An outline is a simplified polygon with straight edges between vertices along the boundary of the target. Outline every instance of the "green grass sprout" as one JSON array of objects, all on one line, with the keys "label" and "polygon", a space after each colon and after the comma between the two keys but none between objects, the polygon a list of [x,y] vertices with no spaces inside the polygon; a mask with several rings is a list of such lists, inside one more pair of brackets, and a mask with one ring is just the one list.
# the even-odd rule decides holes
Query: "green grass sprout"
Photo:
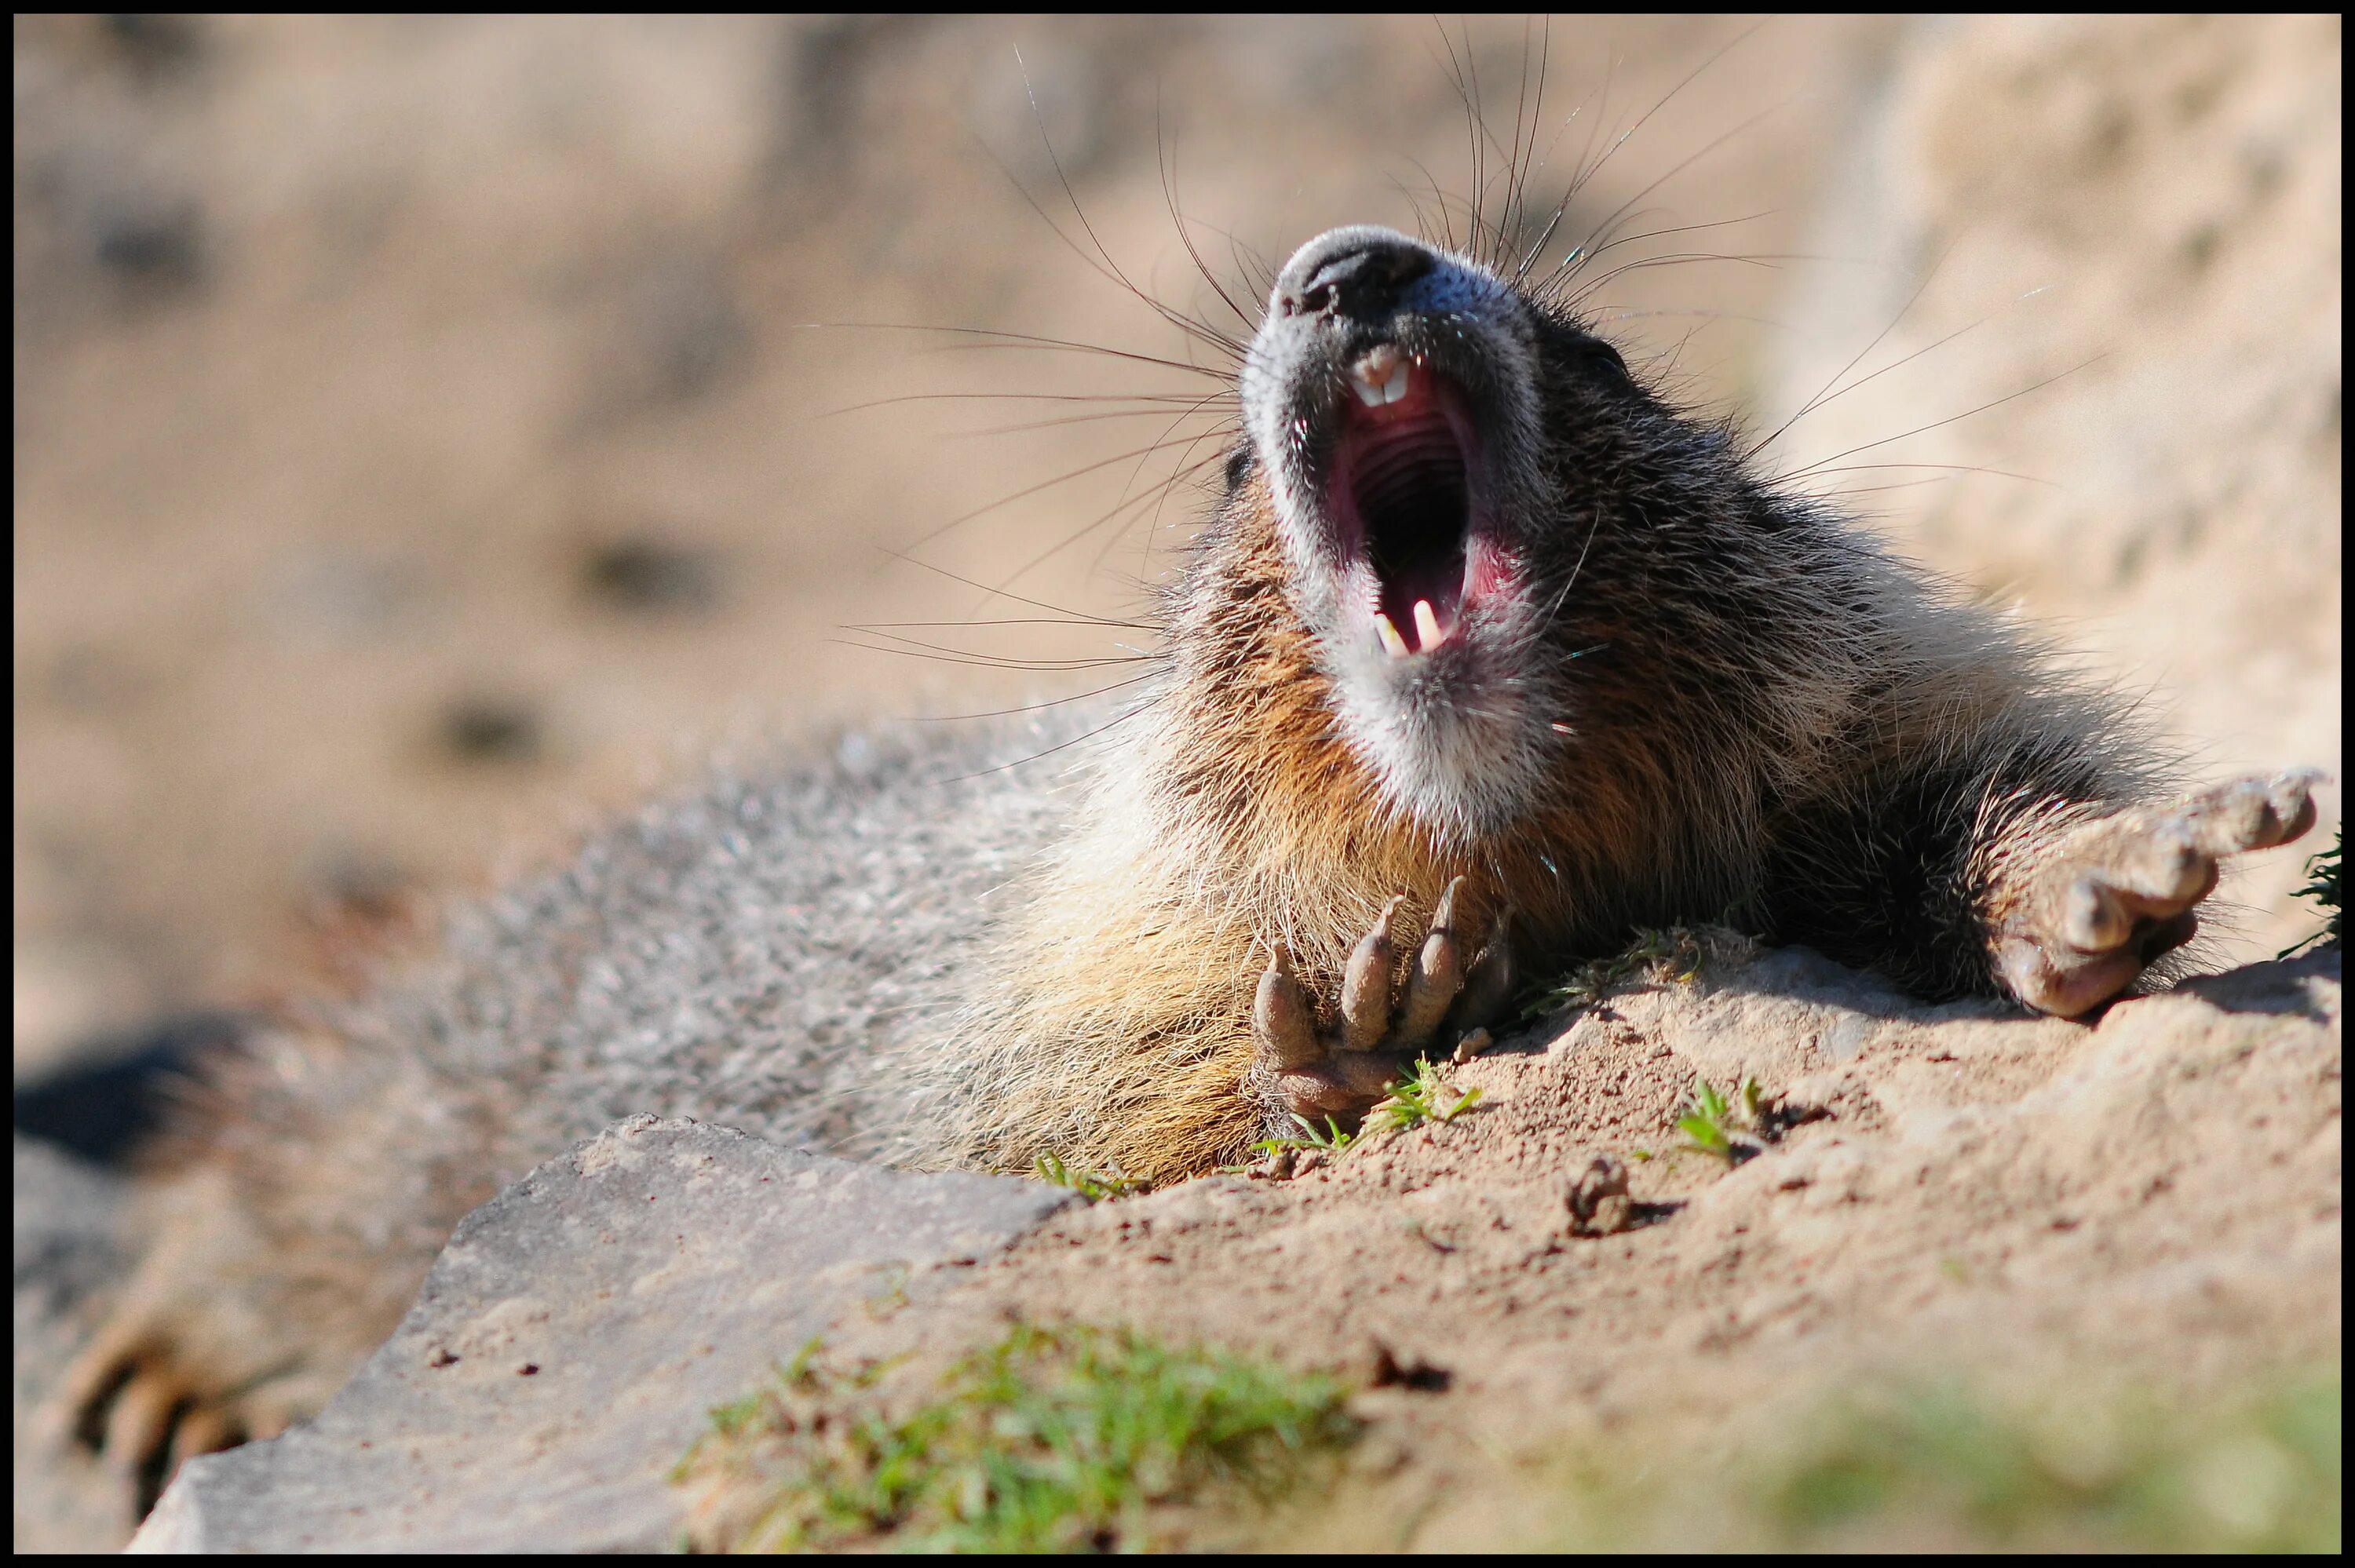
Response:
[{"label": "green grass sprout", "polygon": [[1220,1493],[1266,1502],[1296,1483],[1319,1457],[1339,1451],[1357,1436],[1339,1382],[1209,1349],[1174,1349],[1128,1330],[1017,1325],[998,1341],[957,1363],[922,1403],[894,1404],[873,1393],[872,1380],[829,1370],[806,1352],[769,1388],[713,1413],[711,1429],[682,1464],[677,1478],[734,1493],[733,1523],[705,1542],[746,1550],[877,1549],[1002,1552],[1139,1551],[1162,1545],[1172,1510]]},{"label": "green grass sprout", "polygon": [[1292,1119],[1300,1131],[1300,1137],[1273,1137],[1260,1140],[1252,1146],[1254,1151],[1270,1156],[1283,1151],[1320,1150],[1337,1156],[1356,1143],[1358,1135],[1342,1130],[1334,1118],[1327,1116],[1321,1129],[1295,1113]]},{"label": "green grass sprout", "polygon": [[1704,1077],[1697,1075],[1693,1091],[1685,1111],[1673,1125],[1687,1139],[1681,1150],[1704,1153],[1733,1163],[1738,1154],[1733,1137],[1735,1131],[1763,1132],[1763,1090],[1754,1077],[1745,1077],[1738,1089],[1735,1102],[1731,1102]]},{"label": "green grass sprout", "polygon": [[1369,1113],[1360,1137],[1377,1132],[1403,1131],[1426,1123],[1444,1124],[1478,1104],[1483,1091],[1476,1087],[1460,1095],[1441,1078],[1439,1069],[1427,1059],[1419,1059],[1412,1073],[1391,1085],[1390,1094]]},{"label": "green grass sprout", "polygon": [[1689,984],[1697,980],[1705,964],[1716,960],[1738,961],[1755,952],[1758,944],[1731,929],[1714,926],[1678,926],[1663,928],[1638,927],[1632,944],[1619,953],[1581,964],[1553,984],[1536,988],[1525,1003],[1517,1021],[1525,1024],[1561,1012],[1593,1006],[1615,987],[1633,981],[1648,985]]},{"label": "green grass sprout", "polygon": [[2311,900],[2328,915],[2325,927],[2282,951],[2278,956],[2286,959],[2313,948],[2340,941],[2343,937],[2340,875],[2343,827],[2334,833],[2331,845],[2310,857],[2307,863],[2308,883],[2298,891],[2298,895]]},{"label": "green grass sprout", "polygon": [[1114,1200],[1143,1191],[1146,1184],[1114,1171],[1102,1172],[1070,1164],[1053,1153],[1040,1153],[1033,1165],[1040,1180],[1076,1192],[1092,1203]]}]

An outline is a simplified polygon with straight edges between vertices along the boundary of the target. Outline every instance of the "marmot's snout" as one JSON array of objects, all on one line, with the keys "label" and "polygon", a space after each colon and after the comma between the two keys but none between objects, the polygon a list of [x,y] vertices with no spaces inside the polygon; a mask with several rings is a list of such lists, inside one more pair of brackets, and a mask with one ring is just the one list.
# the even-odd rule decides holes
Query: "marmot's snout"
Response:
[{"label": "marmot's snout", "polygon": [[1532,307],[1507,282],[1479,264],[1383,228],[1336,228],[1305,244],[1282,270],[1241,380],[1244,423],[1268,485],[1290,571],[1290,599],[1336,687],[1341,727],[1401,809],[1452,829],[1497,825],[1514,813],[1520,792],[1503,781],[1533,777],[1555,734],[1527,700],[1542,620],[1529,548],[1550,510],[1537,475],[1543,416]]},{"label": "marmot's snout", "polygon": [[1428,247],[1388,228],[1355,225],[1328,231],[1297,250],[1278,278],[1273,300],[1277,312],[1291,315],[1327,314],[1380,324],[1397,306],[1406,288],[1434,270],[1440,258]]}]

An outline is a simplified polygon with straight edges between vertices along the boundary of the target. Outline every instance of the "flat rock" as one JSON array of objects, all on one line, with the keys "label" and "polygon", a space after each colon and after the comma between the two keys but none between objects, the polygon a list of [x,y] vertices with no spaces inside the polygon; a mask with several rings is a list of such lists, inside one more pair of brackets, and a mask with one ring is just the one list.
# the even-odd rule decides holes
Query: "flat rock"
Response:
[{"label": "flat rock", "polygon": [[438,1259],[402,1325],[316,1419],[275,1439],[187,1463],[131,1545],[133,1551],[605,1551],[667,1549],[679,1536],[679,1507],[665,1478],[718,1405],[741,1396],[844,1312],[906,1287],[928,1271],[986,1258],[1071,1199],[1067,1193],[1016,1178],[905,1172],[792,1150],[731,1129],[647,1116],[625,1121],[537,1169],[465,1219]]}]

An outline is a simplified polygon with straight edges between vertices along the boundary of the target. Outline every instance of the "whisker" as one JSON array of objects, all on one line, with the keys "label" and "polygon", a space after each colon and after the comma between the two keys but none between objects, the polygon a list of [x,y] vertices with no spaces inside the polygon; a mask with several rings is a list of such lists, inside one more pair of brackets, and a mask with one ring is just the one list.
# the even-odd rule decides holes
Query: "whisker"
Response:
[{"label": "whisker", "polygon": [[[1762,111],[1715,138],[1661,174],[1626,199],[1606,217],[1593,233],[1598,234],[1607,230],[1632,208],[1636,207],[1656,190],[1696,162],[1716,151],[1721,145],[1746,132],[1760,122],[1779,111],[1783,106],[1779,105]],[[1562,276],[1562,268],[1558,267],[1540,289],[1550,286],[1554,280]],[[1573,256],[1587,249],[1585,245],[1573,249]],[[1646,120],[1658,111],[1657,107],[1646,114]],[[1619,143],[1611,150],[1615,153],[1618,144],[1624,144],[1625,137]],[[1569,264],[1566,257],[1564,266]]]},{"label": "whisker", "polygon": [[1089,463],[1027,487],[944,522],[904,547],[910,551],[920,549],[964,524],[1043,492],[1074,481],[1096,471],[1181,442],[1162,440]]},{"label": "whisker", "polygon": [[2063,488],[2055,482],[2039,476],[1971,464],[1924,462],[1900,462],[1895,463],[1845,464],[1838,467],[1820,469],[1819,473],[1829,474],[1879,471],[1937,470],[1958,473],[1973,473],[2015,480],[2056,489]]},{"label": "whisker", "polygon": [[925,561],[905,552],[884,546],[872,546],[891,558],[932,573],[962,585],[1060,616],[1091,620],[1085,612],[1071,610],[1047,601],[996,588],[932,562]]},{"label": "whisker", "polygon": [[1809,414],[1837,395],[1830,391],[1887,337],[1913,309],[1925,292],[1952,247],[1936,257],[1906,302],[1883,328],[1776,430],[1742,453],[1745,462]]},{"label": "whisker", "polygon": [[[1167,411],[1161,408],[1071,415],[1052,418],[948,432],[954,440],[1030,432],[1105,421],[1160,417]],[[1220,428],[1232,430],[1240,428],[1231,419],[1223,422]],[[1180,420],[1201,410],[1199,407],[1181,412]]]},{"label": "whisker", "polygon": [[900,722],[920,723],[961,722],[1011,715],[1017,714],[1042,711],[1077,702],[1082,702],[1157,678],[1160,673],[1156,671],[1071,695],[1018,706],[961,715],[917,715]]},{"label": "whisker", "polygon": [[1142,713],[1153,705],[1153,701],[1149,699],[1103,725],[1028,756],[990,768],[948,779],[943,782],[959,782],[987,776],[1039,760],[1046,757],[1103,734]]},{"label": "whisker", "polygon": [[1084,353],[1147,365],[1224,381],[1231,380],[1231,373],[1187,362],[1104,345],[1001,330],[894,323],[844,322],[796,323],[794,330],[840,330],[898,331],[983,338],[990,341],[978,344],[951,346]]},{"label": "whisker", "polygon": [[[1555,212],[1556,222],[1580,190],[1601,172],[1616,152],[1710,68],[1765,25],[1763,20],[1743,30],[1706,58],[1624,132],[1618,135],[1591,169],[1582,166]],[[1696,158],[1712,150],[1727,137],[1721,137],[1653,182],[1630,199],[1629,206],[1642,198]],[[1533,250],[1514,275],[1518,283],[1536,260],[1538,252]],[[1754,119],[1727,134],[1728,138],[1747,127]],[[1550,234],[1553,222],[1550,222],[1546,233]]]},{"label": "whisker", "polygon": [[1970,418],[2050,386],[2107,357],[2105,354],[2096,355],[2027,387],[1957,414],[1882,440],[1854,447],[1784,476],[1787,481],[1802,478],[1846,457],[1890,444]]},{"label": "whisker", "polygon": [[1247,329],[1256,330],[1257,317],[1244,311],[1235,301],[1210,269],[1191,238],[1176,191],[1176,148],[1169,148],[1166,165],[1163,160],[1163,136],[1159,87],[1156,81],[1156,167],[1159,172],[1165,201],[1180,240],[1196,269],[1225,305]]},{"label": "whisker", "polygon": [[[1023,564],[987,591],[996,593],[1057,554],[1121,517],[1124,513],[1141,509],[1155,501],[1156,494],[1217,460],[1213,459],[1178,471],[1141,495],[1128,497],[1124,485],[1124,498],[1108,510]],[[1188,441],[1171,440],[1158,443],[1147,451],[1192,444]]]},{"label": "whisker", "polygon": [[[1033,393],[1005,391],[900,394],[841,407],[812,417],[822,419],[903,404],[935,401],[1018,400],[1025,401],[1078,403],[1139,402],[1165,405],[1178,404],[1191,405],[1202,400],[1192,392],[1115,393]],[[1147,408],[1139,412],[1149,413],[1156,410]]]},{"label": "whisker", "polygon": [[942,629],[1036,625],[1100,627],[1119,630],[1152,630],[1156,623],[1090,617],[1071,619],[1054,617],[944,620],[914,620],[846,624],[837,630],[865,632],[900,629]]},{"label": "whisker", "polygon": [[873,652],[886,653],[936,662],[1043,673],[1131,664],[1157,657],[1143,653],[1092,660],[1024,660],[984,654],[910,639],[892,639],[907,645],[902,647],[883,646],[831,637],[827,642]]},{"label": "whisker", "polygon": [[1114,281],[1170,324],[1198,341],[1213,347],[1239,363],[1245,352],[1244,346],[1232,337],[1173,308],[1134,282],[1119,266],[1092,227],[1081,204],[1046,131],[1034,90],[1018,48],[1014,53],[1032,115],[1063,194],[1101,263],[1088,256],[1043,210],[994,153],[988,154],[1031,206],[1064,242],[1101,274]]}]

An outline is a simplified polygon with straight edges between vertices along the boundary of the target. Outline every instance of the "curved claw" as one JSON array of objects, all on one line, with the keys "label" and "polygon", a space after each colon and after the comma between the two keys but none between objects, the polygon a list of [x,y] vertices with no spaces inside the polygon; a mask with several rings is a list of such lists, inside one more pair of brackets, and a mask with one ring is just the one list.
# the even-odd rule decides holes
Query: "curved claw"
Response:
[{"label": "curved claw", "polygon": [[2312,829],[2318,818],[2318,810],[2311,797],[2312,790],[2327,778],[2320,768],[2291,769],[2276,776],[2268,783],[2268,800],[2279,830],[2275,843],[2293,842]]},{"label": "curved claw", "polygon": [[1393,959],[1391,927],[1397,910],[1406,901],[1402,895],[1388,900],[1373,928],[1359,941],[1348,961],[1341,994],[1342,1049],[1365,1052],[1377,1046],[1389,1029],[1391,977]]},{"label": "curved claw", "polygon": [[1510,910],[1500,909],[1494,919],[1488,941],[1466,976],[1454,1018],[1457,1027],[1469,1033],[1497,1022],[1511,1000],[1516,980],[1514,960],[1509,943]]},{"label": "curved claw", "polygon": [[1402,1051],[1417,1051],[1428,1044],[1462,987],[1464,957],[1455,928],[1456,905],[1466,879],[1459,875],[1449,883],[1433,914],[1430,930],[1419,952],[1409,981],[1408,991],[1391,1044]]},{"label": "curved claw", "polygon": [[1252,1012],[1253,1037],[1259,1053],[1284,1071],[1309,1066],[1322,1058],[1323,1051],[1316,1040],[1307,998],[1293,972],[1288,945],[1280,939],[1272,944],[1270,966],[1258,983]]}]

